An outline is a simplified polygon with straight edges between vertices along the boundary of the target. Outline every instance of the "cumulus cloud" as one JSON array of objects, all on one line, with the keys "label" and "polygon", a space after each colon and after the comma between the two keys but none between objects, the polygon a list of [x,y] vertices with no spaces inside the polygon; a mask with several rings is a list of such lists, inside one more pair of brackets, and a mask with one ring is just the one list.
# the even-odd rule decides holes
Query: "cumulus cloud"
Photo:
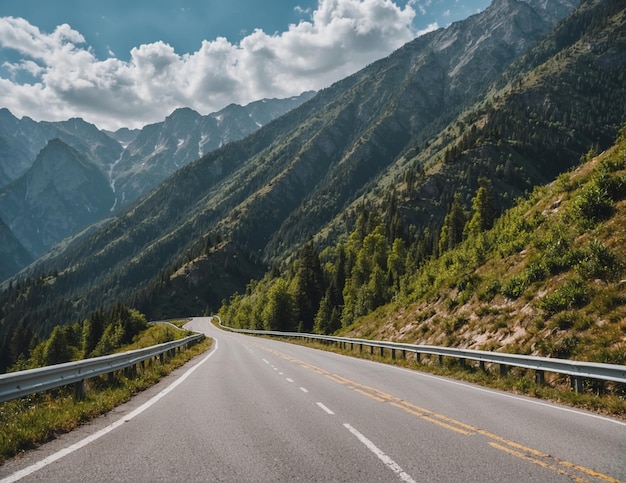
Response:
[{"label": "cumulus cloud", "polygon": [[[177,107],[191,107],[202,113],[213,112],[232,102],[244,104],[264,97],[285,97],[325,87],[391,52],[419,34],[411,28],[415,12],[411,5],[401,8],[391,0],[319,0],[317,8],[299,23],[290,25],[286,31],[270,35],[257,29],[235,45],[224,38],[203,41],[196,53],[178,55],[170,45],[161,41],[132,48],[129,61],[122,61],[112,56],[104,60],[97,59],[81,34],[66,24],[58,26],[52,33],[45,33],[22,18],[0,17],[0,48],[19,52],[22,58],[20,62],[3,64],[11,78],[0,78],[0,104],[19,116],[27,115],[36,119],[59,120],[78,115],[102,128],[137,127],[161,120]],[[17,82],[19,72],[28,73],[34,81],[30,83]]]}]

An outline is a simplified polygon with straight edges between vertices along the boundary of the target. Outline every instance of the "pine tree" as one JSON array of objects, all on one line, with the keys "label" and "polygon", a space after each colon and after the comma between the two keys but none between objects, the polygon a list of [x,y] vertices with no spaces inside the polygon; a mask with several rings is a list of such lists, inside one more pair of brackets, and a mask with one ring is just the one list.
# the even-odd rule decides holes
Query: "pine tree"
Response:
[{"label": "pine tree", "polygon": [[459,193],[455,193],[453,201],[450,209],[444,220],[439,241],[439,254],[451,249],[463,240],[463,235],[466,219]]},{"label": "pine tree", "polygon": [[300,254],[299,262],[295,285],[295,301],[298,320],[301,325],[303,331],[308,332],[313,329],[314,318],[319,308],[324,289],[323,275],[318,254],[315,249],[312,242],[310,240],[303,248]]},{"label": "pine tree", "polygon": [[464,233],[465,237],[485,231],[492,227],[495,219],[495,206],[491,182],[485,178],[479,178],[480,186],[477,191],[475,196],[472,200],[472,215],[470,219],[467,223],[464,229]]}]

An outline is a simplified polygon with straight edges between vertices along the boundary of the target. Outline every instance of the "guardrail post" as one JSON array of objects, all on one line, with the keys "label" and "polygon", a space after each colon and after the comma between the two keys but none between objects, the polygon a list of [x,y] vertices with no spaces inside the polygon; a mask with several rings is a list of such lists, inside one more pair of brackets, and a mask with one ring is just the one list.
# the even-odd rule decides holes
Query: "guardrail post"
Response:
[{"label": "guardrail post", "polygon": [[359,344],[359,352],[362,353],[363,349],[363,344],[361,344],[363,343]]},{"label": "guardrail post", "polygon": [[380,354],[381,358],[384,357],[384,347],[380,347]]},{"label": "guardrail post", "polygon": [[415,352],[416,358],[416,363],[419,364],[421,363],[421,353],[419,352]]},{"label": "guardrail post", "polygon": [[374,351],[374,346],[370,345],[370,355],[373,355]]},{"label": "guardrail post", "polygon": [[85,392],[84,379],[81,380],[74,383],[74,391],[75,397],[78,401],[83,400],[85,396]]},{"label": "guardrail post", "polygon": [[536,370],[535,373],[535,380],[536,384],[540,385],[544,385],[545,383],[545,372],[542,370]]},{"label": "guardrail post", "polygon": [[391,356],[394,361],[396,358],[395,348],[392,348],[391,351]]},{"label": "guardrail post", "polygon": [[438,357],[438,363],[441,367],[443,364],[443,355],[439,354]]},{"label": "guardrail post", "polygon": [[500,364],[499,367],[500,376],[503,377],[505,377],[508,373],[508,366],[505,364]]},{"label": "guardrail post", "polygon": [[485,361],[481,360],[480,362],[479,360],[479,367],[481,371],[486,372]]},{"label": "guardrail post", "polygon": [[571,386],[573,390],[577,393],[579,393],[583,392],[583,386],[584,380],[583,378],[578,376],[572,375],[570,378],[571,382]]}]

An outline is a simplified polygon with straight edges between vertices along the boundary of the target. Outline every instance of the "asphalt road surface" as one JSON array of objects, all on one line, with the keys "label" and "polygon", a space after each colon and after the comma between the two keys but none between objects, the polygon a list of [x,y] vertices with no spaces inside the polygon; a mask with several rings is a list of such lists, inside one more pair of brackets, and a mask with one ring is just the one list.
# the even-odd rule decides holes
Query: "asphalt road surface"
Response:
[{"label": "asphalt road surface", "polygon": [[476,481],[605,482],[626,481],[626,422],[426,374],[285,343],[222,331],[211,325],[208,318],[196,318],[187,326],[214,338],[213,348],[116,410],[0,467],[1,481],[233,481]]}]

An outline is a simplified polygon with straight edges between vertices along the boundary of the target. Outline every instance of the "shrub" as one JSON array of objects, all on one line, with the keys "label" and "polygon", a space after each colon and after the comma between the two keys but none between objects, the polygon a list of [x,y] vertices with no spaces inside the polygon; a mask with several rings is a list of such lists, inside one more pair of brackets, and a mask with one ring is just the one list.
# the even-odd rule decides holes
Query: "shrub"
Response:
[{"label": "shrub", "polygon": [[536,262],[530,263],[527,267],[525,271],[525,276],[528,282],[532,283],[544,280],[547,274],[547,269],[545,265],[545,262],[540,260]]},{"label": "shrub", "polygon": [[575,278],[567,281],[559,288],[540,299],[539,306],[549,314],[553,314],[568,309],[580,308],[586,305],[590,299],[590,288],[579,278]]},{"label": "shrub", "polygon": [[585,225],[590,224],[594,225],[600,221],[608,219],[613,213],[614,209],[612,201],[607,191],[599,186],[597,182],[593,182],[580,190],[574,201],[574,212]]},{"label": "shrub", "polygon": [[479,300],[484,301],[489,301],[493,299],[497,294],[501,292],[501,282],[497,279],[493,279],[487,286],[487,287],[479,292],[478,295]]},{"label": "shrub", "polygon": [[514,276],[506,282],[503,285],[501,290],[503,295],[512,299],[516,299],[520,297],[523,293],[526,287],[526,281],[524,277]]},{"label": "shrub", "polygon": [[598,240],[593,240],[586,251],[584,257],[578,265],[578,272],[584,277],[588,279],[595,278],[600,278],[607,281],[615,281],[619,279],[624,270],[624,264],[619,256],[608,248]]},{"label": "shrub", "polygon": [[626,182],[623,177],[612,174],[607,169],[603,169],[594,176],[593,183],[597,185],[599,189],[606,193],[609,198],[614,201],[618,201],[626,197]]}]

